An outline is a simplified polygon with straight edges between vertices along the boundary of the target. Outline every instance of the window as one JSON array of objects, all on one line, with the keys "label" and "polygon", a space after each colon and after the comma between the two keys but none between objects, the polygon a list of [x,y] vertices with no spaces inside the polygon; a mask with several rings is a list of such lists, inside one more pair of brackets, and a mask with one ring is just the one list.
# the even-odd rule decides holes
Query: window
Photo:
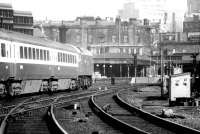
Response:
[{"label": "window", "polygon": [[24,47],[20,46],[20,58],[23,59],[23,48]]},{"label": "window", "polygon": [[88,38],[88,43],[92,43],[92,35],[89,35]]},{"label": "window", "polygon": [[74,63],[74,58],[73,60],[74,56],[72,54],[71,58],[72,56],[72,63]]},{"label": "window", "polygon": [[27,59],[28,57],[28,51],[27,47],[24,47],[24,58]]},{"label": "window", "polygon": [[63,52],[63,62],[66,62],[65,54]]},{"label": "window", "polygon": [[60,54],[61,60],[59,61],[63,62],[63,56],[61,52]]},{"label": "window", "polygon": [[73,60],[72,61],[74,65],[75,61],[75,59],[74,61],[75,57],[73,55]]},{"label": "window", "polygon": [[143,48],[139,48],[139,55],[143,55]]},{"label": "window", "polygon": [[59,52],[58,54],[58,62],[60,62],[61,61],[60,54]]},{"label": "window", "polygon": [[47,61],[49,61],[50,60],[49,55],[49,51],[47,49]]},{"label": "window", "polygon": [[76,59],[76,55],[75,58],[75,65],[77,63]]},{"label": "window", "polygon": [[39,49],[36,49],[36,57],[38,61],[39,59]]},{"label": "window", "polygon": [[29,51],[29,59],[32,59],[32,48],[29,47],[28,49]]},{"label": "window", "polygon": [[65,55],[66,63],[68,63],[68,54]]},{"label": "window", "polygon": [[116,43],[116,36],[114,34],[112,37],[112,43]]},{"label": "window", "polygon": [[35,53],[35,48],[33,48],[33,59],[37,58],[35,57],[36,51]]},{"label": "window", "polygon": [[67,58],[68,63],[70,63],[70,57],[68,53]]},{"label": "window", "polygon": [[70,55],[70,63],[72,63],[72,55]]},{"label": "window", "polygon": [[43,51],[44,50],[40,49],[40,60],[43,60],[44,55],[43,57]]},{"label": "window", "polygon": [[47,59],[46,54],[46,50],[44,50],[44,58],[45,62]]},{"label": "window", "polygon": [[1,55],[2,57],[6,57],[6,48],[4,43],[1,43]]},{"label": "window", "polygon": [[76,43],[80,43],[81,39],[80,35],[77,35],[76,38]]},{"label": "window", "polygon": [[124,37],[124,43],[128,43],[128,36],[126,34]]}]

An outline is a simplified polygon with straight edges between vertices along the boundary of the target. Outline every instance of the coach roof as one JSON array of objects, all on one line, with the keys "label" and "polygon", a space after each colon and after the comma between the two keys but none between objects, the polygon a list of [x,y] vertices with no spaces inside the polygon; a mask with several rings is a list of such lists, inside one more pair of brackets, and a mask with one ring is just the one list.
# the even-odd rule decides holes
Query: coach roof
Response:
[{"label": "coach roof", "polygon": [[2,29],[0,29],[0,39],[4,39],[6,40],[19,42],[24,43],[36,45],[46,47],[53,48],[57,49],[64,50],[72,52],[77,52],[76,49],[75,49],[70,45],[64,44],[57,42],[42,38],[31,36],[33,35],[28,35],[16,32],[6,30]]}]

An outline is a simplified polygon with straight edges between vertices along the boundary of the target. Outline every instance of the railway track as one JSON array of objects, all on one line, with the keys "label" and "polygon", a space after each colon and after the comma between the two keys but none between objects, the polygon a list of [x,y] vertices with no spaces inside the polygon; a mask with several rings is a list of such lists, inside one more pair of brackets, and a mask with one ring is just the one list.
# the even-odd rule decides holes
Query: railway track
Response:
[{"label": "railway track", "polygon": [[[47,107],[53,103],[57,107],[61,107],[61,106],[70,104],[70,102],[75,101],[78,97],[83,96],[89,96],[96,92],[96,91],[100,89],[101,91],[109,88],[110,90],[111,88],[112,92],[116,92],[119,91],[115,89],[120,85],[114,85],[110,86],[109,84],[107,85],[97,85],[92,87],[92,90],[88,90],[89,92],[90,93],[84,92],[86,93],[78,93],[75,95],[67,95],[51,96],[43,98],[41,98],[38,96],[28,99],[17,105],[6,106],[1,108],[0,113],[0,117],[2,121],[6,115],[7,117],[6,121],[7,123],[7,129],[6,133],[18,133],[16,132],[23,133],[27,133],[31,132],[38,133],[49,133],[47,125],[44,119],[47,109]],[[123,85],[125,86],[121,86],[121,89],[132,88],[130,85]],[[29,130],[26,129],[28,128]]]},{"label": "railway track", "polygon": [[[107,95],[103,96],[98,96],[94,98],[95,103],[107,114],[111,117],[116,119],[127,125],[121,125],[123,124],[114,122],[115,120],[110,121],[106,121],[112,125],[113,122],[114,127],[120,128],[126,133],[145,133],[164,134],[173,134],[174,132],[158,126],[149,121],[144,119],[137,115],[137,113],[133,113],[119,106],[115,101],[115,96],[111,95]],[[125,126],[127,127],[124,127]]]},{"label": "railway track", "polygon": [[[59,107],[61,106],[70,104],[70,102],[74,101],[78,98],[82,96],[86,96],[88,97],[98,91],[99,87],[100,86],[96,86],[91,89],[84,92],[71,95],[67,95],[51,96],[43,98],[37,97],[33,97],[22,102],[16,105],[6,106],[1,108],[1,113],[0,117],[2,121],[4,120],[5,121],[7,126],[6,133],[18,133],[16,132],[25,133],[31,132],[38,133],[49,133],[48,130],[46,123],[44,119],[47,109],[52,103],[56,106]],[[114,87],[111,87],[111,89],[115,89],[115,85]],[[27,130],[27,128],[29,129],[31,130]],[[102,90],[103,89],[99,90],[102,91]]]},{"label": "railway track", "polygon": [[19,105],[23,104],[23,107],[27,108],[25,109],[29,108],[29,109],[33,108],[38,105],[48,106],[49,105],[56,99],[59,101],[62,100],[64,100],[70,96],[73,95],[77,96],[83,94],[90,92],[93,93],[97,91],[95,90],[86,90],[88,91],[81,92],[77,92],[69,94],[66,93],[53,96],[49,96],[43,97],[39,96],[35,96],[28,99],[24,99],[27,101],[22,101],[18,103],[12,105],[4,106],[0,107],[0,118],[6,116],[6,114],[8,114],[10,110],[18,106]]},{"label": "railway track", "polygon": [[65,103],[76,99],[77,98],[87,96],[87,97],[96,92],[94,91],[89,91],[91,92],[86,92],[72,95],[68,95],[57,97],[55,99],[55,97],[47,99],[47,98],[38,100],[33,102],[29,100],[25,101],[22,103],[13,108],[7,115],[6,114],[4,120],[2,123],[6,122],[6,126],[7,128],[5,132],[6,133],[14,133],[12,134],[21,133],[27,133],[31,132],[44,134],[42,133],[49,133],[48,128],[48,127],[45,121],[45,117],[48,107],[53,103],[56,105],[64,104]]},{"label": "railway track", "polygon": [[[119,134],[123,133],[120,131],[115,129],[104,122],[97,116],[95,115],[89,106],[88,102],[89,100],[89,98],[84,98],[82,99],[74,101],[80,106],[80,109],[76,110],[72,109],[68,109],[69,106],[67,105],[62,105],[65,107],[54,107],[54,115],[59,125],[63,130],[67,131],[67,133],[73,134],[82,133],[86,134],[93,133]],[[101,92],[97,93],[98,95],[105,94],[109,94],[113,92],[105,91],[107,92]],[[55,130],[54,133],[56,133]]]}]

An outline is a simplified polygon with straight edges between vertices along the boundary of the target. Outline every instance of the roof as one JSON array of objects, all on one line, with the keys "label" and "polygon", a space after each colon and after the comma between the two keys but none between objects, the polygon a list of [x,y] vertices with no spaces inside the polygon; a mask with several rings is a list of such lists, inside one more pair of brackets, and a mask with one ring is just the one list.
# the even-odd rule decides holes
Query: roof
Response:
[{"label": "roof", "polygon": [[16,25],[16,24],[12,27],[15,29],[33,29],[33,27],[32,26],[20,25]]},{"label": "roof", "polygon": [[[121,53],[105,53],[107,54],[95,55],[94,58],[101,58],[108,59],[106,58],[111,59],[133,59],[134,58],[131,54]],[[145,60],[149,60],[151,58],[149,56],[143,55],[137,55],[137,59]]]},{"label": "roof", "polygon": [[43,38],[35,37],[34,36],[20,33],[6,30],[2,29],[0,29],[0,39],[4,39],[14,41],[23,43],[27,43],[36,45],[40,46],[53,48],[57,49],[64,50],[72,52],[77,52],[76,49],[75,49],[70,45],[64,44],[57,42],[49,40]]},{"label": "roof", "polygon": [[7,9],[12,10],[12,5],[8,3],[0,3],[0,9]]},{"label": "roof", "polygon": [[24,11],[14,10],[14,14],[13,12],[14,16],[20,16],[33,17],[32,14],[32,12],[28,11]]},{"label": "roof", "polygon": [[[81,53],[83,55],[87,55],[92,56],[92,53],[88,50],[82,47],[77,47],[79,46],[70,45],[73,47],[79,52],[77,53]],[[69,44],[68,43],[68,45],[69,45]]]},{"label": "roof", "polygon": [[16,23],[13,27],[13,29],[33,29],[33,27],[32,26],[20,25],[16,25]]}]

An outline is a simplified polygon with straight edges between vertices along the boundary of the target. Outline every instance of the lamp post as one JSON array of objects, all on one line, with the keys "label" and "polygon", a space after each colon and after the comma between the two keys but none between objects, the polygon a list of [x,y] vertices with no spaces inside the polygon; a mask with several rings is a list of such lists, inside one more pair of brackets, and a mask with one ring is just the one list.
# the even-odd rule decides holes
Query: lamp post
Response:
[{"label": "lamp post", "polygon": [[112,78],[112,65],[108,66],[110,67],[110,75]]},{"label": "lamp post", "polygon": [[104,71],[103,69],[104,73],[104,77],[105,75],[105,69],[106,65],[104,64],[103,63],[103,67]]}]

